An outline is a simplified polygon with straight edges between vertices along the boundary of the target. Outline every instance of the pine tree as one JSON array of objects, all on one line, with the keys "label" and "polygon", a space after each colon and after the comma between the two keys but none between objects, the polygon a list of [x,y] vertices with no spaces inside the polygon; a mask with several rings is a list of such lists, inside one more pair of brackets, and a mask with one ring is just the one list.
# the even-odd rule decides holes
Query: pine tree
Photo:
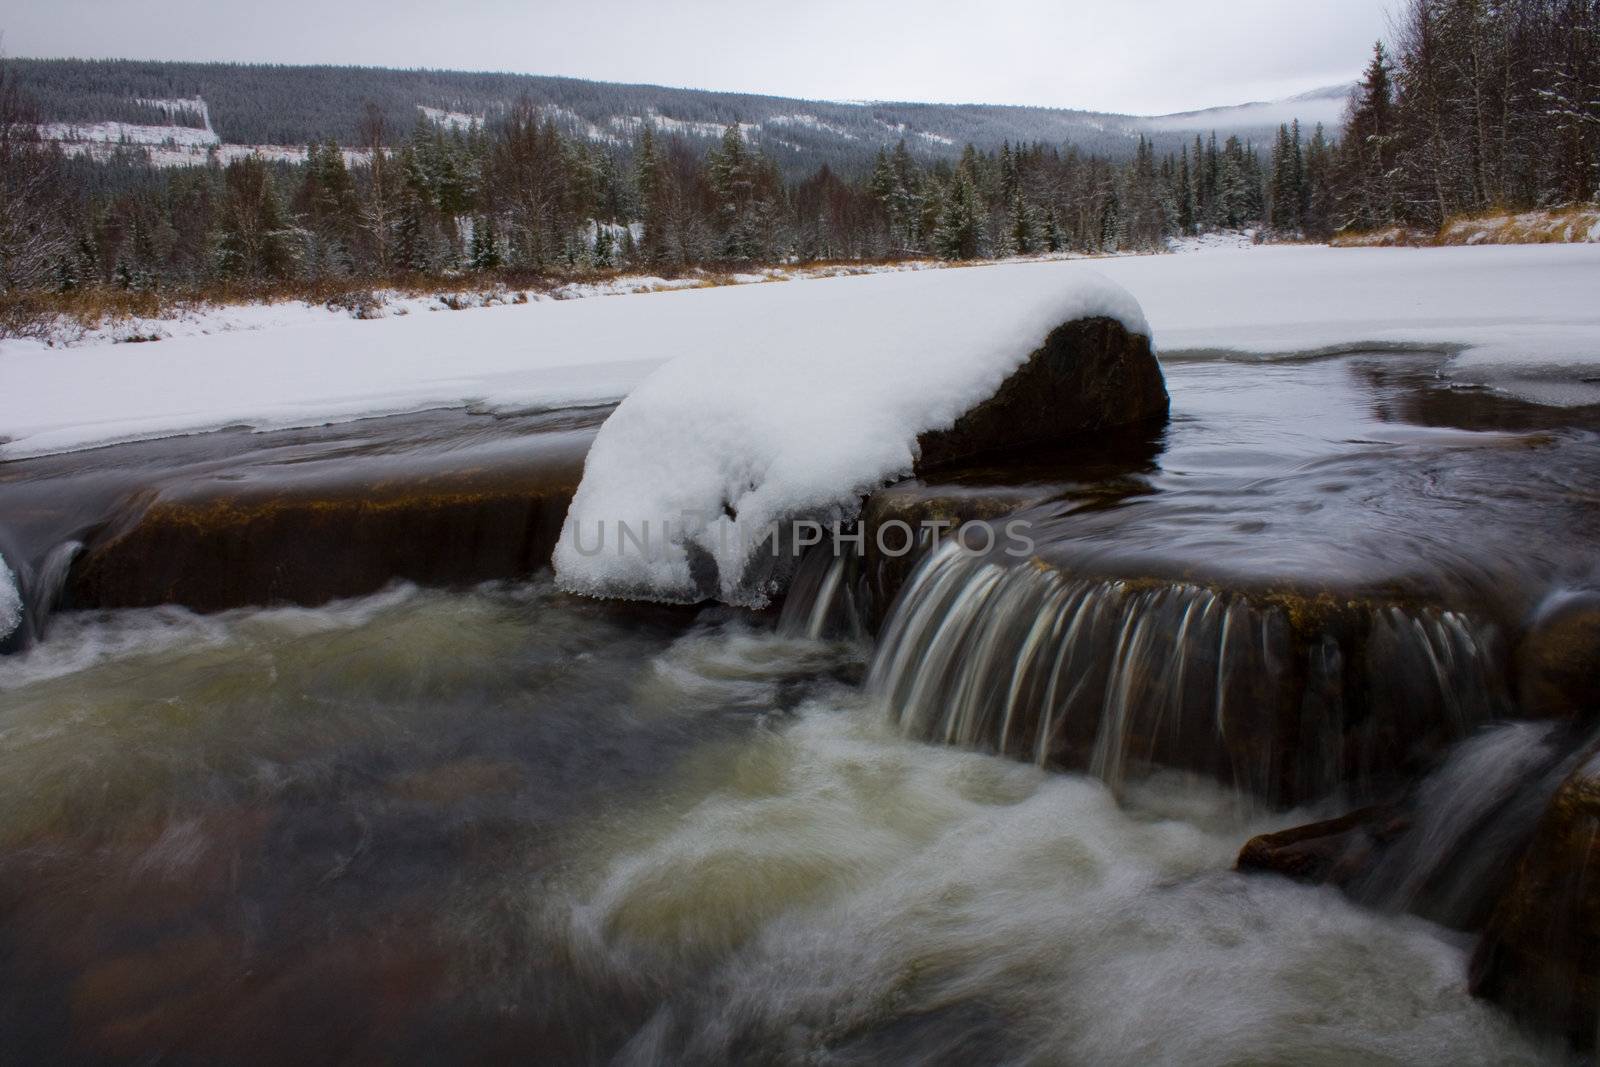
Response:
[{"label": "pine tree", "polygon": [[946,190],[934,235],[934,252],[942,258],[952,260],[974,259],[980,254],[983,219],[975,184],[966,168],[958,168],[950,187]]},{"label": "pine tree", "polygon": [[1196,232],[1197,210],[1194,187],[1189,165],[1187,147],[1180,156],[1177,178],[1176,203],[1177,222],[1180,232],[1185,235],[1192,235]]},{"label": "pine tree", "polygon": [[1123,247],[1125,234],[1124,223],[1118,194],[1113,183],[1105,198],[1100,215],[1098,230],[1098,246],[1100,251],[1117,251]]},{"label": "pine tree", "polygon": [[469,256],[471,269],[480,272],[494,271],[502,265],[502,261],[494,215],[490,212],[475,217],[473,222]]},{"label": "pine tree", "polygon": [[1305,179],[1304,184],[1305,204],[1302,227],[1307,237],[1314,240],[1326,240],[1332,232],[1335,207],[1333,185],[1332,158],[1322,125],[1318,124],[1315,128],[1305,154]]},{"label": "pine tree", "polygon": [[593,258],[595,266],[601,268],[608,268],[615,265],[615,239],[608,225],[595,222],[595,236],[593,252]]},{"label": "pine tree", "polygon": [[1063,251],[1064,241],[1055,206],[1051,204],[1047,209],[1044,227],[1044,238],[1046,250],[1052,253]]},{"label": "pine tree", "polygon": [[663,263],[668,259],[667,208],[667,174],[657,146],[652,126],[646,124],[643,129],[635,152],[634,180],[641,209],[643,228],[639,251],[646,263]]},{"label": "pine tree", "polygon": [[1368,229],[1392,223],[1394,217],[1394,203],[1391,189],[1395,133],[1392,113],[1393,98],[1389,64],[1382,42],[1374,44],[1373,56],[1355,93],[1343,139],[1344,198],[1341,227]]},{"label": "pine tree", "polygon": [[1033,207],[1025,199],[1019,186],[1013,186],[1009,216],[1010,241],[1013,252],[1019,255],[1030,255],[1038,251],[1038,231],[1036,215]]},{"label": "pine tree", "polygon": [[225,196],[216,243],[215,261],[219,273],[225,276],[281,279],[295,274],[300,233],[291,224],[279,200],[271,174],[259,158],[252,154],[230,163],[224,174]]}]

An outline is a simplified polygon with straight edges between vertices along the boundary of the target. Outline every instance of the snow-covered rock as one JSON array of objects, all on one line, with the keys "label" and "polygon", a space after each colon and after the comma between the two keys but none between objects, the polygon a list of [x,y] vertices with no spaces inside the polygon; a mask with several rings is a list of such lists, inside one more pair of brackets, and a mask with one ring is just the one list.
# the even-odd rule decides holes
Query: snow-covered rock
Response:
[{"label": "snow-covered rock", "polygon": [[2,645],[20,625],[22,620],[23,604],[16,576],[8,567],[4,556],[0,556],[0,645]]},{"label": "snow-covered rock", "polygon": [[808,282],[803,300],[783,302],[761,323],[733,321],[705,334],[703,350],[667,364],[637,387],[603,426],[591,450],[555,559],[558,581],[567,590],[592,595],[693,602],[712,594],[727,602],[761,606],[773,589],[764,584],[761,558],[774,552],[766,538],[777,523],[784,553],[805,536],[792,526],[794,520],[849,521],[866,492],[911,473],[918,456],[918,435],[953,428],[960,417],[994,395],[1060,325],[1087,318],[1110,318],[1131,334],[1150,335],[1144,315],[1132,294],[1089,269],[1065,275],[1022,266],[881,276],[874,282]]}]

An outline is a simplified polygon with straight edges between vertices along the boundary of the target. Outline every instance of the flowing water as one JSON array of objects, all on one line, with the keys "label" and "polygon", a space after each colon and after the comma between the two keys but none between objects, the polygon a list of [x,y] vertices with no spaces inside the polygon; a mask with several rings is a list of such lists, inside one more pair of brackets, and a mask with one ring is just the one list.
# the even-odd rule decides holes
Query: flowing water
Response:
[{"label": "flowing water", "polygon": [[[44,642],[0,661],[0,1059],[22,1062],[499,1061],[658,1063],[1552,1063],[1571,1054],[1467,993],[1463,885],[1504,861],[1571,755],[1548,726],[1492,723],[1511,706],[1502,676],[1510,618],[1572,576],[1591,545],[1568,516],[1595,502],[1592,429],[1469,394],[1443,427],[1422,365],[1346,360],[1271,369],[1201,364],[1170,369],[1177,419],[1167,438],[1094,480],[1050,483],[1038,565],[948,554],[925,560],[876,638],[842,567],[810,565],[780,618],[574,600],[541,579],[438,591],[406,586],[317,608],[244,609],[202,616],[177,608],[57,612]],[[1309,738],[1376,702],[1380,682],[1428,706],[1449,748],[1418,789],[1424,816],[1355,897],[1230,868],[1247,837],[1339,813],[1338,798],[1312,795],[1288,811],[1258,786],[1283,775],[1283,751],[1203,743],[1203,760],[1167,759],[1155,739],[1229,730],[1287,691]],[[1339,610],[1308,616],[1283,589],[1242,580],[1241,543],[1278,577],[1341,579]],[[1289,476],[1336,468],[1391,538],[1361,541],[1350,501]],[[1464,505],[1497,464],[1544,513]],[[1238,383],[1262,372],[1273,391],[1342,410],[1314,420],[1289,404],[1277,418]],[[1048,736],[1081,747],[1080,774],[1038,766]],[[1304,782],[1337,783],[1347,758],[1309,750]],[[1296,509],[1292,495],[1325,497],[1325,528]],[[1431,479],[1435,504],[1409,499]],[[1164,533],[1177,545],[1150,568]]]}]

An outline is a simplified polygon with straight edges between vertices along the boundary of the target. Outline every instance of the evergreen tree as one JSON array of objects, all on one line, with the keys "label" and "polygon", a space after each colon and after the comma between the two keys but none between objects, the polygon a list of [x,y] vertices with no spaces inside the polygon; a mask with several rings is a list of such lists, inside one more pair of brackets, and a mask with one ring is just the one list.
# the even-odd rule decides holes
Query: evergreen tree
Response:
[{"label": "evergreen tree", "polygon": [[215,248],[216,267],[223,276],[264,279],[284,279],[295,274],[299,233],[291,224],[280,202],[271,174],[259,157],[249,155],[230,163],[225,172],[225,196]]},{"label": "evergreen tree", "polygon": [[945,194],[934,234],[934,252],[942,258],[950,260],[976,259],[980,254],[983,217],[975,184],[967,168],[958,168],[954,178]]},{"label": "evergreen tree", "polygon": [[1020,255],[1030,255],[1038,251],[1038,228],[1034,209],[1025,199],[1019,186],[1013,185],[1009,218],[1011,247],[1014,253]]},{"label": "evergreen tree", "polygon": [[1342,227],[1367,229],[1389,224],[1394,219],[1394,206],[1390,188],[1394,156],[1395,133],[1392,114],[1393,100],[1389,64],[1382,42],[1374,44],[1373,56],[1356,91],[1343,140],[1345,156],[1342,165],[1345,172]]},{"label": "evergreen tree", "polygon": [[473,221],[469,258],[470,266],[474,271],[483,272],[494,271],[502,265],[498,236],[493,213],[478,215]]}]

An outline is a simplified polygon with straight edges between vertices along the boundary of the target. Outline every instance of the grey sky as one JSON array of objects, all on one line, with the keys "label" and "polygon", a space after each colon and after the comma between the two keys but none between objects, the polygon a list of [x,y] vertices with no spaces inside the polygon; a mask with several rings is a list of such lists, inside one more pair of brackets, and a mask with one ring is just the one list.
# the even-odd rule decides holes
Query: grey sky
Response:
[{"label": "grey sky", "polygon": [[1159,113],[1279,97],[1355,77],[1396,0],[1055,0],[985,3],[938,0],[790,0],[781,4],[752,0],[431,0],[10,0],[0,18],[6,53],[17,55],[343,63],[510,71],[818,98],[1033,104],[1138,113]]}]

